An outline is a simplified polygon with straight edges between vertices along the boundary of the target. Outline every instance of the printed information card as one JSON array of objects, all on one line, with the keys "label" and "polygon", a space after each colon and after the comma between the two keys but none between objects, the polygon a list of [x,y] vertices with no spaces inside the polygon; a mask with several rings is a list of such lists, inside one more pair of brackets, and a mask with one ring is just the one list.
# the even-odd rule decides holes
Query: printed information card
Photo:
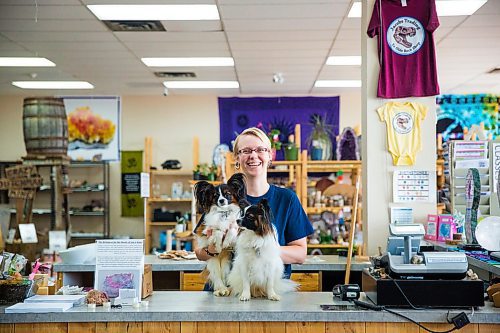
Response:
[{"label": "printed information card", "polygon": [[142,276],[144,269],[144,239],[119,239],[117,240],[97,240],[96,266],[95,281],[94,288],[107,294],[111,298],[119,297],[120,289],[135,289],[139,300],[141,299],[142,283]]},{"label": "printed information card", "polygon": [[425,202],[431,202],[435,201],[436,189],[436,177],[435,172],[411,170],[396,170],[393,175],[393,202],[398,203]]}]

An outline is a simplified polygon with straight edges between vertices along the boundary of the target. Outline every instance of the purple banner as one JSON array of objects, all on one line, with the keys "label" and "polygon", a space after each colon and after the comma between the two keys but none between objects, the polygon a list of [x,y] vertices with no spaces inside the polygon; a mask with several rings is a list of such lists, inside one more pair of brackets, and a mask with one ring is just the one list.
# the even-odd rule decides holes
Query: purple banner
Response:
[{"label": "purple banner", "polygon": [[[262,97],[242,98],[238,97],[226,98],[219,98],[220,139],[221,143],[225,143],[232,147],[231,142],[240,133],[245,129],[249,127],[260,127],[267,132],[273,129],[279,129],[281,133],[280,138],[281,143],[287,142],[289,133],[293,135],[295,124],[301,124],[301,145],[302,149],[308,149],[306,141],[312,131],[313,127],[310,121],[312,115],[317,114],[327,119],[332,135],[339,135],[339,96],[336,97]],[[333,136],[331,142],[335,142]]]}]

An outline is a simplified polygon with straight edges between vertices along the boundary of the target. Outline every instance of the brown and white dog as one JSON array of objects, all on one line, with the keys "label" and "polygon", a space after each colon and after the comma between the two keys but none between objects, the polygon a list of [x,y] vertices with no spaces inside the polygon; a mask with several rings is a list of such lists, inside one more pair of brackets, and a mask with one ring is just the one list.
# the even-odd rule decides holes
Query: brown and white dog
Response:
[{"label": "brown and white dog", "polygon": [[242,218],[238,220],[240,231],[236,242],[235,253],[235,257],[232,270],[229,274],[228,281],[234,295],[239,296],[240,301],[248,301],[252,297],[266,297],[271,300],[279,301],[282,293],[293,291],[297,289],[297,284],[290,280],[283,278],[283,273],[284,265],[280,255],[280,246],[270,219],[270,208],[266,199],[263,199],[256,205],[247,206],[244,210],[244,214]]},{"label": "brown and white dog", "polygon": [[197,209],[203,214],[194,231],[197,236],[198,246],[204,248],[214,244],[217,254],[209,259],[204,274],[214,289],[214,295],[219,296],[227,296],[231,293],[227,285],[227,277],[231,268],[231,263],[238,230],[237,220],[241,215],[241,210],[238,202],[246,203],[246,188],[243,174],[237,173],[230,178],[227,183],[215,186],[205,181],[198,182],[195,186],[195,193]]}]

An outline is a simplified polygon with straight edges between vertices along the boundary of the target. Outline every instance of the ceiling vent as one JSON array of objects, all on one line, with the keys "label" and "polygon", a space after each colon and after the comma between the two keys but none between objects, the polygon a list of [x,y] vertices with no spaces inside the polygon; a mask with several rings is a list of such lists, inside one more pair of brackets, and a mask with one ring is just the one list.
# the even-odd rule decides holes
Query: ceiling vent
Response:
[{"label": "ceiling vent", "polygon": [[157,77],[164,78],[195,78],[196,76],[197,75],[193,72],[154,72],[154,73]]},{"label": "ceiling vent", "polygon": [[496,67],[498,68],[495,68],[489,71],[488,73],[491,74],[500,74],[500,67]]},{"label": "ceiling vent", "polygon": [[133,32],[142,31],[166,31],[166,30],[160,21],[103,21],[110,30],[115,31],[135,31]]}]

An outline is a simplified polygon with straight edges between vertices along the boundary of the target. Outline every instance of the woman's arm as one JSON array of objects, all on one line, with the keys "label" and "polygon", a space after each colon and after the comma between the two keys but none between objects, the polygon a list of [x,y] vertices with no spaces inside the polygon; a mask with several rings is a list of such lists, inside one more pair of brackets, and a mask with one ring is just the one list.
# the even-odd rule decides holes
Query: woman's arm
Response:
[{"label": "woman's arm", "polygon": [[[206,261],[211,258],[218,255],[216,252],[215,246],[212,244],[207,247],[208,248],[203,248],[199,247],[194,250],[195,253],[199,261]],[[210,256],[207,252],[207,250],[214,255],[212,256]]]},{"label": "woman's arm", "polygon": [[285,264],[301,264],[305,261],[307,254],[307,237],[304,237],[291,242],[286,245],[281,247],[281,258]]}]

